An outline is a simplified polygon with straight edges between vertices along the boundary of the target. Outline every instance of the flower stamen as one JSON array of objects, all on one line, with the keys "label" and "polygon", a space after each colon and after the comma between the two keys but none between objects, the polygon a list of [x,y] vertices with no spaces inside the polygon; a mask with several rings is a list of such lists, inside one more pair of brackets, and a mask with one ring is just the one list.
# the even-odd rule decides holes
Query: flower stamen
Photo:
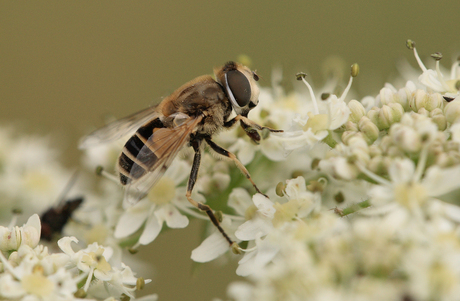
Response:
[{"label": "flower stamen", "polygon": [[306,85],[308,89],[313,103],[315,116],[319,114],[319,111],[317,101],[312,88],[309,84],[305,79],[306,75],[305,73],[298,73],[297,76],[297,80],[301,80]]},{"label": "flower stamen", "polygon": [[419,56],[415,46],[415,42],[411,40],[407,40],[406,42],[406,46],[411,50],[413,50],[415,58],[416,58],[417,62],[418,63],[420,68],[421,68],[423,72],[426,72],[427,70]]}]

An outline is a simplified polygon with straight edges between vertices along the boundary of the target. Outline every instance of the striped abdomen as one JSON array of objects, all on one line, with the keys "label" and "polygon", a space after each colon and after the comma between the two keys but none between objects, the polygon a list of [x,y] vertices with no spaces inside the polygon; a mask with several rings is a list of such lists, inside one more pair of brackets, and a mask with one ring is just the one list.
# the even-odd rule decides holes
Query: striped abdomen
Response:
[{"label": "striped abdomen", "polygon": [[157,155],[153,152],[145,144],[153,134],[155,129],[164,128],[163,123],[157,118],[146,124],[137,130],[137,131],[126,143],[119,157],[118,165],[120,176],[120,182],[124,185],[128,184],[133,180],[139,179],[141,177],[154,166],[158,159]]}]

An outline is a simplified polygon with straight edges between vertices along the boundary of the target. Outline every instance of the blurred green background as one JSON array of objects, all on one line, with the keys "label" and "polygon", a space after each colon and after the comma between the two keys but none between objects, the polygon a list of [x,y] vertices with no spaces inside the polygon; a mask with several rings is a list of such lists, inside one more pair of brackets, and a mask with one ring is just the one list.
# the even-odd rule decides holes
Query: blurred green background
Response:
[{"label": "blurred green background", "polygon": [[[407,38],[415,40],[422,58],[436,51],[442,52],[445,58],[442,62],[447,68],[460,51],[459,22],[460,1],[234,1],[0,1],[0,125],[14,125],[26,132],[52,135],[55,144],[64,152],[65,165],[74,166],[78,163],[79,152],[76,147],[78,138],[95,127],[101,126],[106,115],[121,117],[157,102],[187,81],[199,75],[212,73],[212,68],[245,54],[251,57],[254,68],[263,79],[260,85],[269,86],[272,67],[283,66],[286,86],[293,87],[295,72],[302,71],[308,72],[310,81],[319,84],[323,81],[322,64],[330,55],[339,55],[348,65],[359,62],[361,71],[353,86],[358,95],[377,94],[382,85],[397,74],[396,63],[402,58],[407,58],[412,65],[416,66],[412,53],[404,47]],[[153,283],[147,286],[149,292],[157,292],[162,300],[210,300],[214,297],[224,297],[227,284],[239,278],[234,274],[235,266],[223,268],[213,263],[203,264],[197,270],[190,259],[190,251],[200,244],[200,222],[193,222],[187,229],[167,231],[148,247],[141,248],[139,256],[148,259],[150,274],[142,273],[145,278],[153,278]]]}]

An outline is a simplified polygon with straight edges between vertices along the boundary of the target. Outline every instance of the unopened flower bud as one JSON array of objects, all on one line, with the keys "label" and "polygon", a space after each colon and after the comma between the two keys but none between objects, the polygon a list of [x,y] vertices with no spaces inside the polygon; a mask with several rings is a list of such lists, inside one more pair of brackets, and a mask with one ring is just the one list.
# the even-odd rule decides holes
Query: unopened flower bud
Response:
[{"label": "unopened flower bud", "polygon": [[387,105],[383,105],[380,110],[379,113],[378,124],[377,124],[380,129],[386,129],[388,128],[396,121],[394,116],[393,115],[392,109],[388,106]]},{"label": "unopened flower bud", "polygon": [[370,171],[376,174],[380,174],[378,175],[385,174],[387,171],[387,167],[385,164],[384,157],[382,156],[376,156],[371,159],[367,166]]},{"label": "unopened flower bud", "polygon": [[452,123],[458,122],[456,121],[460,119],[460,98],[459,100],[455,100],[451,102],[448,103],[444,108],[444,112],[447,122]]},{"label": "unopened flower bud", "polygon": [[446,118],[443,113],[441,109],[437,108],[430,113],[430,114],[432,122],[436,124],[438,128],[438,130],[443,131],[447,128],[447,122]]},{"label": "unopened flower bud", "polygon": [[358,130],[358,128],[357,123],[353,122],[349,120],[345,124],[345,130],[348,131],[352,131],[357,132]]},{"label": "unopened flower bud", "polygon": [[369,153],[371,157],[373,157],[377,156],[382,155],[382,151],[379,146],[375,145],[370,145],[369,148]]},{"label": "unopened flower bud", "polygon": [[362,117],[366,115],[366,111],[363,105],[358,101],[353,99],[348,104],[348,106],[351,112],[349,119],[350,120],[355,123],[357,123],[361,118]]},{"label": "unopened flower bud", "polygon": [[[379,145],[382,152],[382,153],[386,153],[387,152],[389,147],[393,144],[393,140],[392,139],[389,135],[386,135],[381,138]],[[394,124],[393,126],[395,126]],[[391,129],[390,130],[391,132]]]},{"label": "unopened flower bud", "polygon": [[431,93],[430,95],[429,93],[429,98],[426,104],[425,103],[425,107],[428,111],[432,111],[437,108],[441,108],[442,110],[444,103],[444,99],[440,93]]},{"label": "unopened flower bud", "polygon": [[395,122],[399,122],[401,119],[401,118],[405,111],[404,110],[403,106],[399,103],[391,103],[387,105],[391,108],[393,117],[394,117]]},{"label": "unopened flower bud", "polygon": [[9,228],[0,226],[0,251],[7,251],[18,250],[21,245],[26,245],[34,249],[38,244],[40,239],[41,227],[40,220],[37,214],[33,214],[28,220],[26,224],[21,227],[15,227]]},{"label": "unopened flower bud", "polygon": [[409,105],[412,110],[416,112],[421,108],[423,107],[427,97],[428,97],[426,91],[419,89],[415,91],[409,101]]},{"label": "unopened flower bud", "polygon": [[1,226],[0,227],[0,251],[6,252],[9,251],[16,250],[19,248],[20,244],[20,232],[18,231],[18,227],[9,228]]},{"label": "unopened flower bud", "polygon": [[379,96],[380,101],[383,105],[395,102],[395,97],[394,99],[395,94],[393,90],[388,87],[385,87],[380,90],[379,94],[378,98]]},{"label": "unopened flower bud", "polygon": [[395,158],[404,157],[404,151],[399,148],[398,146],[392,145],[394,146],[390,146],[387,153],[388,157]]},{"label": "unopened flower bud", "polygon": [[[391,128],[389,133],[393,141],[398,147],[404,151],[409,152],[415,152],[419,151],[422,145],[421,137],[413,128],[399,124],[396,124]],[[388,149],[388,154],[390,151]]]},{"label": "unopened flower bud", "polygon": [[417,89],[415,85],[412,81],[408,81],[405,87],[399,90],[398,89],[397,95],[398,93],[397,102],[400,103],[403,107],[405,111],[409,110],[409,101],[412,97],[413,94]]},{"label": "unopened flower bud", "polygon": [[372,109],[367,112],[367,116],[374,124],[378,126],[379,118],[379,114],[380,108],[376,107],[373,107]]},{"label": "unopened flower bud", "polygon": [[358,132],[356,131],[344,131],[342,134],[342,135],[341,139],[344,144],[348,145],[348,142],[351,137],[355,136]]},{"label": "unopened flower bud", "polygon": [[428,117],[429,115],[429,111],[424,108],[420,108],[417,112],[420,116],[423,116]]},{"label": "unopened flower bud", "polygon": [[416,112],[420,111],[419,110],[419,109],[424,108],[428,111],[432,111],[436,108],[442,108],[443,106],[444,100],[440,93],[427,93],[426,91],[422,90],[418,89],[420,90],[416,90],[409,102],[410,107]]},{"label": "unopened flower bud", "polygon": [[358,127],[360,131],[364,136],[368,144],[372,144],[379,136],[379,129],[376,125],[376,124],[371,121],[368,117],[364,116],[359,120]]}]

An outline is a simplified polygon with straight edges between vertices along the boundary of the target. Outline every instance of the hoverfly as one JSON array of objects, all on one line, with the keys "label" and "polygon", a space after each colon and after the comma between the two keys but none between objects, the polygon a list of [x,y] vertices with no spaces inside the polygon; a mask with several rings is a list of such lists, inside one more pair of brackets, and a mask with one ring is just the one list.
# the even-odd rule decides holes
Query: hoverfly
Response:
[{"label": "hoverfly", "polygon": [[[125,202],[133,203],[143,198],[162,176],[180,150],[185,146],[191,146],[195,152],[186,194],[188,201],[200,210],[205,212],[231,246],[233,242],[221,227],[211,208],[192,199],[191,195],[196,181],[200,164],[202,148],[205,143],[216,153],[231,159],[252,184],[257,192],[261,193],[243,164],[238,160],[234,154],[219,146],[211,140],[213,135],[223,129],[231,127],[239,121],[246,134],[257,144],[260,140],[259,130],[267,129],[272,132],[283,132],[259,125],[247,118],[248,112],[258,104],[259,89],[256,83],[259,79],[256,73],[241,64],[230,61],[223,66],[214,70],[216,81],[209,75],[200,76],[183,85],[163,100],[157,106],[148,108],[127,117],[113,122],[83,138],[80,144],[80,148],[87,148],[102,143],[114,141],[135,130],[135,134],[127,141],[119,157],[117,165],[121,184],[125,186]],[[233,109],[236,113],[236,117],[230,118]]]}]

